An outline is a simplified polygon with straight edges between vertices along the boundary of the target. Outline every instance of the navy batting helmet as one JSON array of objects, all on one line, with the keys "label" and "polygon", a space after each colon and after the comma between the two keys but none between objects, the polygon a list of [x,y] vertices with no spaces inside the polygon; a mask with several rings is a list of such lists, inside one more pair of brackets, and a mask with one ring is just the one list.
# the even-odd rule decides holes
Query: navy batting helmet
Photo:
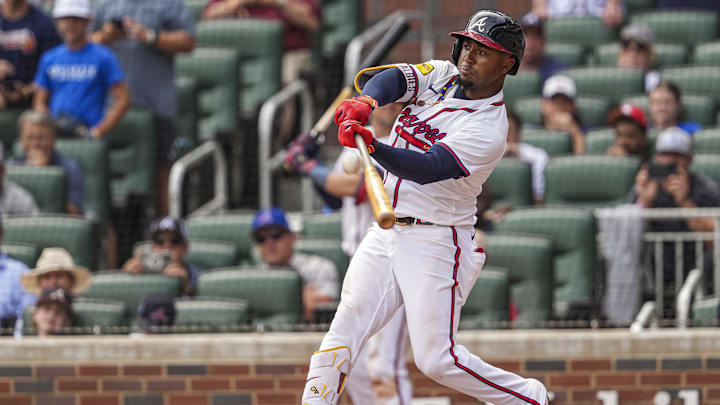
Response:
[{"label": "navy batting helmet", "polygon": [[457,39],[452,49],[452,62],[457,65],[464,38],[469,38],[489,47],[514,56],[516,62],[508,74],[515,75],[523,58],[525,47],[524,33],[520,25],[511,17],[501,12],[489,10],[482,10],[477,12],[469,18],[464,30],[450,33],[450,35]]}]

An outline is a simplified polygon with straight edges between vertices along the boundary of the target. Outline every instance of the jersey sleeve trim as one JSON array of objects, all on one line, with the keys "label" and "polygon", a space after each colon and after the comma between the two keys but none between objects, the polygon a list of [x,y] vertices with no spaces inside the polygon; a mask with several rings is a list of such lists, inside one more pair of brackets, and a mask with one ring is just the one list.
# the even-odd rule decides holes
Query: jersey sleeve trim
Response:
[{"label": "jersey sleeve trim", "polygon": [[470,174],[469,170],[465,167],[459,158],[451,148],[445,144],[441,142],[436,142],[435,145],[442,147],[450,153],[450,154],[456,162],[464,174],[465,176],[469,176]]},{"label": "jersey sleeve trim", "polygon": [[362,90],[367,82],[370,78],[384,70],[392,68],[397,68],[397,65],[391,64],[393,65],[385,65],[366,68],[357,73],[354,80],[354,85],[355,89],[358,93],[362,93]]}]

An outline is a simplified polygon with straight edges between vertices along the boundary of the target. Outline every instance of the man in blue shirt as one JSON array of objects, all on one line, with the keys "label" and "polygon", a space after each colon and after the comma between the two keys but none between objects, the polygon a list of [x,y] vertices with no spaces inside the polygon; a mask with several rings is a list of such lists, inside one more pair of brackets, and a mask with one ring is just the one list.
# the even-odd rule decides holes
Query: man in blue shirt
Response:
[{"label": "man in blue shirt", "polygon": [[[16,326],[16,321],[22,319],[22,314],[25,307],[32,305],[35,301],[35,297],[23,289],[20,279],[23,274],[29,271],[28,266],[17,260],[10,258],[4,252],[0,256],[0,335],[3,335],[2,328],[11,328]],[[2,238],[2,228],[0,225],[0,241]]]},{"label": "man in blue shirt", "polygon": [[[92,12],[88,0],[56,0],[53,15],[65,43],[49,51],[42,56],[35,78],[37,89],[33,103],[34,108],[41,111],[49,111],[54,118],[68,116],[83,127],[89,128],[89,134],[94,138],[101,138],[122,119],[130,105],[128,90],[124,80],[124,75],[113,52],[105,46],[88,42],[87,30]],[[108,91],[112,94],[115,101],[103,117]]]}]

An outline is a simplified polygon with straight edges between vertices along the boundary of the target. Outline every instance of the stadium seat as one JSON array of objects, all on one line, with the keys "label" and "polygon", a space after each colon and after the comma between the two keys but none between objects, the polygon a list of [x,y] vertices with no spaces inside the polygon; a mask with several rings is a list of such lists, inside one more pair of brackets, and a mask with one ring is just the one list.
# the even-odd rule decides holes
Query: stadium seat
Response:
[{"label": "stadium seat", "polygon": [[[711,125],[715,123],[715,102],[712,97],[703,95],[685,94],[682,97],[682,102],[685,113],[685,120],[694,121],[704,126]],[[641,107],[649,118],[648,96],[644,94],[625,96],[621,101],[631,103]]]},{"label": "stadium seat", "polygon": [[120,270],[110,270],[93,273],[90,288],[82,296],[88,298],[105,299],[123,302],[125,306],[125,316],[128,320],[136,315],[139,303],[145,298],[152,295],[160,295],[175,298],[180,296],[182,289],[180,279],[159,274],[145,274],[135,275],[126,273]]},{"label": "stadium seat", "polygon": [[109,167],[111,179],[110,186],[113,205],[120,206],[125,206],[130,195],[151,196],[153,192],[154,176],[153,177],[156,156],[155,151],[156,146],[154,125],[152,115],[149,111],[133,109],[129,111],[124,118],[105,138],[109,152]]},{"label": "stadium seat", "polygon": [[[532,322],[549,320],[552,316],[553,304],[553,287],[554,283],[553,274],[552,241],[544,237],[516,234],[488,233],[486,237],[486,244],[487,264],[507,269],[508,280],[510,288],[510,297],[517,310],[517,322]],[[530,327],[538,325],[529,324]]]},{"label": "stadium seat", "polygon": [[698,94],[713,97],[716,103],[720,102],[720,66],[683,66],[674,68],[666,68],[661,71],[661,78],[675,82],[681,90],[683,95],[690,94]]},{"label": "stadium seat", "polygon": [[302,228],[301,235],[307,238],[333,238],[342,239],[342,224],[341,215],[338,211],[333,213],[321,213],[302,215]]},{"label": "stadium seat", "polygon": [[703,326],[703,324],[709,324],[706,326],[717,326],[717,323],[720,318],[720,297],[713,296],[695,300],[692,305],[692,320],[699,325],[696,326]]},{"label": "stadium seat", "polygon": [[250,258],[250,252],[254,244],[251,233],[254,214],[225,214],[211,216],[193,217],[189,218],[186,222],[189,238],[193,240],[197,239],[229,242],[234,244],[237,250],[237,259],[239,262]]},{"label": "stadium seat", "polygon": [[691,171],[704,175],[709,177],[719,184],[720,184],[720,153],[702,153],[694,155],[691,167]]},{"label": "stadium seat", "polygon": [[497,208],[505,206],[510,206],[514,207],[523,206],[527,206],[532,204],[531,178],[531,166],[526,162],[516,158],[503,157],[500,161],[489,178],[487,183],[492,196],[492,207]]},{"label": "stadium seat", "polygon": [[715,127],[700,130],[693,134],[693,144],[692,148],[695,153],[720,153],[720,128]]},{"label": "stadium seat", "polygon": [[174,83],[175,83],[176,94],[178,106],[178,115],[176,121],[177,136],[173,145],[173,152],[178,156],[182,155],[196,146],[198,142],[198,82],[194,77],[187,75],[176,75]]},{"label": "stadium seat", "polygon": [[341,238],[326,239],[306,238],[299,238],[295,244],[295,249],[301,252],[321,256],[329,259],[335,264],[338,275],[338,279],[342,284],[351,258],[342,250],[341,243]]},{"label": "stadium seat", "polygon": [[505,82],[503,88],[504,100],[506,104],[513,106],[517,110],[515,103],[518,100],[523,97],[535,96],[541,92],[542,80],[539,73],[536,71],[524,71],[520,70],[516,76],[506,76]]},{"label": "stadium seat", "polygon": [[642,72],[638,70],[624,69],[613,67],[576,67],[560,72],[575,81],[578,91],[582,95],[590,95],[607,97],[612,104],[618,103],[621,98],[628,94],[639,93],[644,91],[644,77]]},{"label": "stadium seat", "polygon": [[56,213],[61,214],[66,212],[66,188],[65,171],[63,167],[57,166],[43,166],[43,167],[23,165],[8,164],[6,167],[6,178],[16,183],[28,191],[34,198],[40,211],[44,213]]},{"label": "stadium seat", "polygon": [[81,217],[66,215],[40,215],[29,217],[11,217],[3,220],[3,243],[30,243],[36,245],[41,250],[47,247],[61,247],[66,249],[73,257],[76,264],[91,269],[95,269],[98,262],[99,239],[96,235],[96,228],[91,220]]},{"label": "stadium seat", "polygon": [[208,3],[206,0],[184,0],[185,3],[192,18],[195,23],[199,22],[202,18],[202,13],[204,9]]},{"label": "stadium seat", "polygon": [[302,281],[298,273],[294,271],[281,269],[252,269],[228,268],[214,270],[202,273],[198,279],[197,294],[201,296],[223,297],[247,300],[253,324],[284,325],[300,323],[302,311]]},{"label": "stadium seat", "polygon": [[[653,50],[655,54],[655,64],[659,67],[663,67],[677,65],[681,65],[687,62],[688,50],[684,45],[678,44],[658,43],[653,46]],[[592,63],[598,65],[611,66],[615,66],[617,63],[618,54],[620,50],[620,43],[609,43],[600,45],[596,47],[592,56]]]},{"label": "stadium seat", "polygon": [[552,43],[547,43],[544,49],[544,56],[558,60],[570,66],[580,65],[583,64],[584,56],[584,47],[581,45],[576,43],[558,42],[550,42]]},{"label": "stadium seat", "polygon": [[[576,99],[576,105],[582,126],[588,126],[592,127],[606,125],[607,114],[610,108],[610,102],[604,97],[581,96]],[[524,124],[533,125],[540,125],[542,122],[541,97],[531,97],[520,99],[516,101],[514,109]]]},{"label": "stadium seat", "polygon": [[114,301],[102,299],[97,299],[79,298],[73,301],[73,315],[74,321],[73,325],[77,327],[91,327],[95,326],[106,327],[119,327],[125,325],[125,314],[126,312],[125,303],[118,301]]},{"label": "stadium seat", "polygon": [[4,148],[6,156],[7,157],[12,149],[13,143],[16,142],[19,136],[18,118],[22,114],[23,110],[17,109],[8,109],[10,110],[0,111],[0,142]]},{"label": "stadium seat", "polygon": [[630,20],[631,23],[643,23],[648,25],[652,29],[657,42],[678,43],[689,45],[694,45],[715,39],[718,35],[718,18],[716,13],[701,11],[677,10],[657,10],[633,15]]},{"label": "stadium seat", "polygon": [[[234,49],[201,47],[195,49],[192,53],[178,56],[176,62],[177,74],[184,76],[190,76],[196,81],[197,105],[197,140],[203,141],[215,138],[218,132],[229,132],[235,130],[238,126],[239,102],[239,89],[238,66],[240,65],[238,52]],[[224,23],[225,19],[221,21],[216,20],[211,23]]]},{"label": "stadium seat", "polygon": [[716,65],[720,64],[720,41],[716,41],[707,43],[699,44],[695,46],[692,56],[692,63],[699,65]]},{"label": "stadium seat", "polygon": [[552,239],[555,283],[553,304],[555,317],[562,319],[570,317],[575,318],[578,312],[590,310],[593,301],[595,264],[595,239],[596,231],[593,213],[589,209],[544,207],[522,209],[509,212],[500,223],[495,224],[494,230],[498,232],[522,232],[540,235]]},{"label": "stadium seat", "polygon": [[586,143],[586,154],[600,154],[604,155],[614,142],[615,132],[613,128],[600,128],[587,132],[585,137]]},{"label": "stadium seat", "polygon": [[559,18],[549,19],[545,25],[545,35],[548,43],[559,42],[568,42],[577,43],[584,46],[593,46],[612,41],[616,39],[617,35],[615,31],[606,27],[600,18],[592,17],[570,17],[566,18]]},{"label": "stadium seat", "polygon": [[238,249],[233,243],[224,241],[198,240],[192,239],[189,242],[189,249],[185,259],[187,263],[196,267],[202,271],[217,268],[233,266],[237,264],[238,258]]},{"label": "stadium seat", "polygon": [[560,131],[542,129],[528,128],[522,128],[522,142],[530,144],[543,149],[551,156],[568,154],[572,154],[572,142],[570,134],[566,132]]},{"label": "stadium seat", "polygon": [[40,254],[39,249],[34,244],[26,243],[13,243],[4,241],[0,246],[0,251],[8,256],[25,264],[30,268],[34,268],[37,260]]},{"label": "stadium seat", "polygon": [[627,14],[630,15],[636,14],[636,13],[645,11],[649,9],[653,9],[656,5],[656,0],[624,0],[623,3],[626,9]]},{"label": "stadium seat", "polygon": [[326,55],[331,54],[348,44],[355,36],[359,34],[362,28],[362,0],[324,0],[322,3],[322,31],[321,33],[322,53]]},{"label": "stadium seat", "polygon": [[489,328],[494,329],[499,327],[491,323],[509,320],[509,301],[510,295],[508,277],[508,270],[500,267],[486,266],[481,272],[462,308],[460,323],[460,329],[477,329],[482,327],[483,323],[489,323]]},{"label": "stadium seat", "polygon": [[[235,49],[242,63],[239,64],[240,72],[239,79],[240,107],[242,114],[252,116],[267,99],[280,90],[281,86],[281,65],[284,40],[282,22],[263,19],[223,19],[225,20],[201,21],[196,26],[197,45],[203,47],[223,47]],[[207,69],[210,65],[205,61],[202,66]],[[203,106],[201,101],[201,111]]]},{"label": "stadium seat", "polygon": [[515,101],[513,110],[514,110],[524,125],[535,126],[541,125],[543,119],[541,105],[542,101],[542,97],[536,96],[521,98]]},{"label": "stadium seat", "polygon": [[635,176],[641,164],[640,160],[635,158],[597,155],[587,155],[583,156],[569,156],[552,158],[546,169],[546,183],[545,202],[549,205],[562,205],[595,208],[615,206],[626,201],[626,198],[634,183]]},{"label": "stadium seat", "polygon": [[96,219],[104,223],[109,219],[110,194],[108,158],[105,142],[99,140],[81,139],[59,139],[56,143],[56,149],[61,153],[75,159],[83,170],[84,178],[84,215],[89,218]]},{"label": "stadium seat", "polygon": [[175,305],[176,315],[174,324],[178,326],[208,326],[213,327],[220,331],[224,329],[228,329],[232,330],[233,326],[243,325],[249,323],[249,306],[247,301],[227,298],[211,297],[194,297],[190,299],[186,298],[175,299]]}]

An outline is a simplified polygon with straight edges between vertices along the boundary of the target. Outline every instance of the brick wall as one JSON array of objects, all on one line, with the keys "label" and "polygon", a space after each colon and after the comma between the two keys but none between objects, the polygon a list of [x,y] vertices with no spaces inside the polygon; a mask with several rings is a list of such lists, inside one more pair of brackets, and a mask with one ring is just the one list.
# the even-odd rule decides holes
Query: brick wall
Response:
[{"label": "brick wall", "polygon": [[[307,371],[307,360],[323,335],[316,333],[270,333],[265,334],[148,336],[144,337],[61,337],[49,339],[27,338],[20,340],[0,338],[0,405],[297,405]],[[458,334],[458,341],[483,358],[502,368],[543,380],[556,395],[555,404],[600,404],[596,397],[598,391],[612,390],[617,392],[621,404],[652,404],[656,392],[665,391],[676,397],[679,389],[699,389],[702,404],[720,404],[720,340],[716,329],[698,329],[687,331],[670,330],[635,334],[624,331],[504,331],[479,332],[465,331]],[[454,405],[478,404],[475,400],[441,386],[420,374],[411,362],[410,368],[416,397],[448,396]]]}]

